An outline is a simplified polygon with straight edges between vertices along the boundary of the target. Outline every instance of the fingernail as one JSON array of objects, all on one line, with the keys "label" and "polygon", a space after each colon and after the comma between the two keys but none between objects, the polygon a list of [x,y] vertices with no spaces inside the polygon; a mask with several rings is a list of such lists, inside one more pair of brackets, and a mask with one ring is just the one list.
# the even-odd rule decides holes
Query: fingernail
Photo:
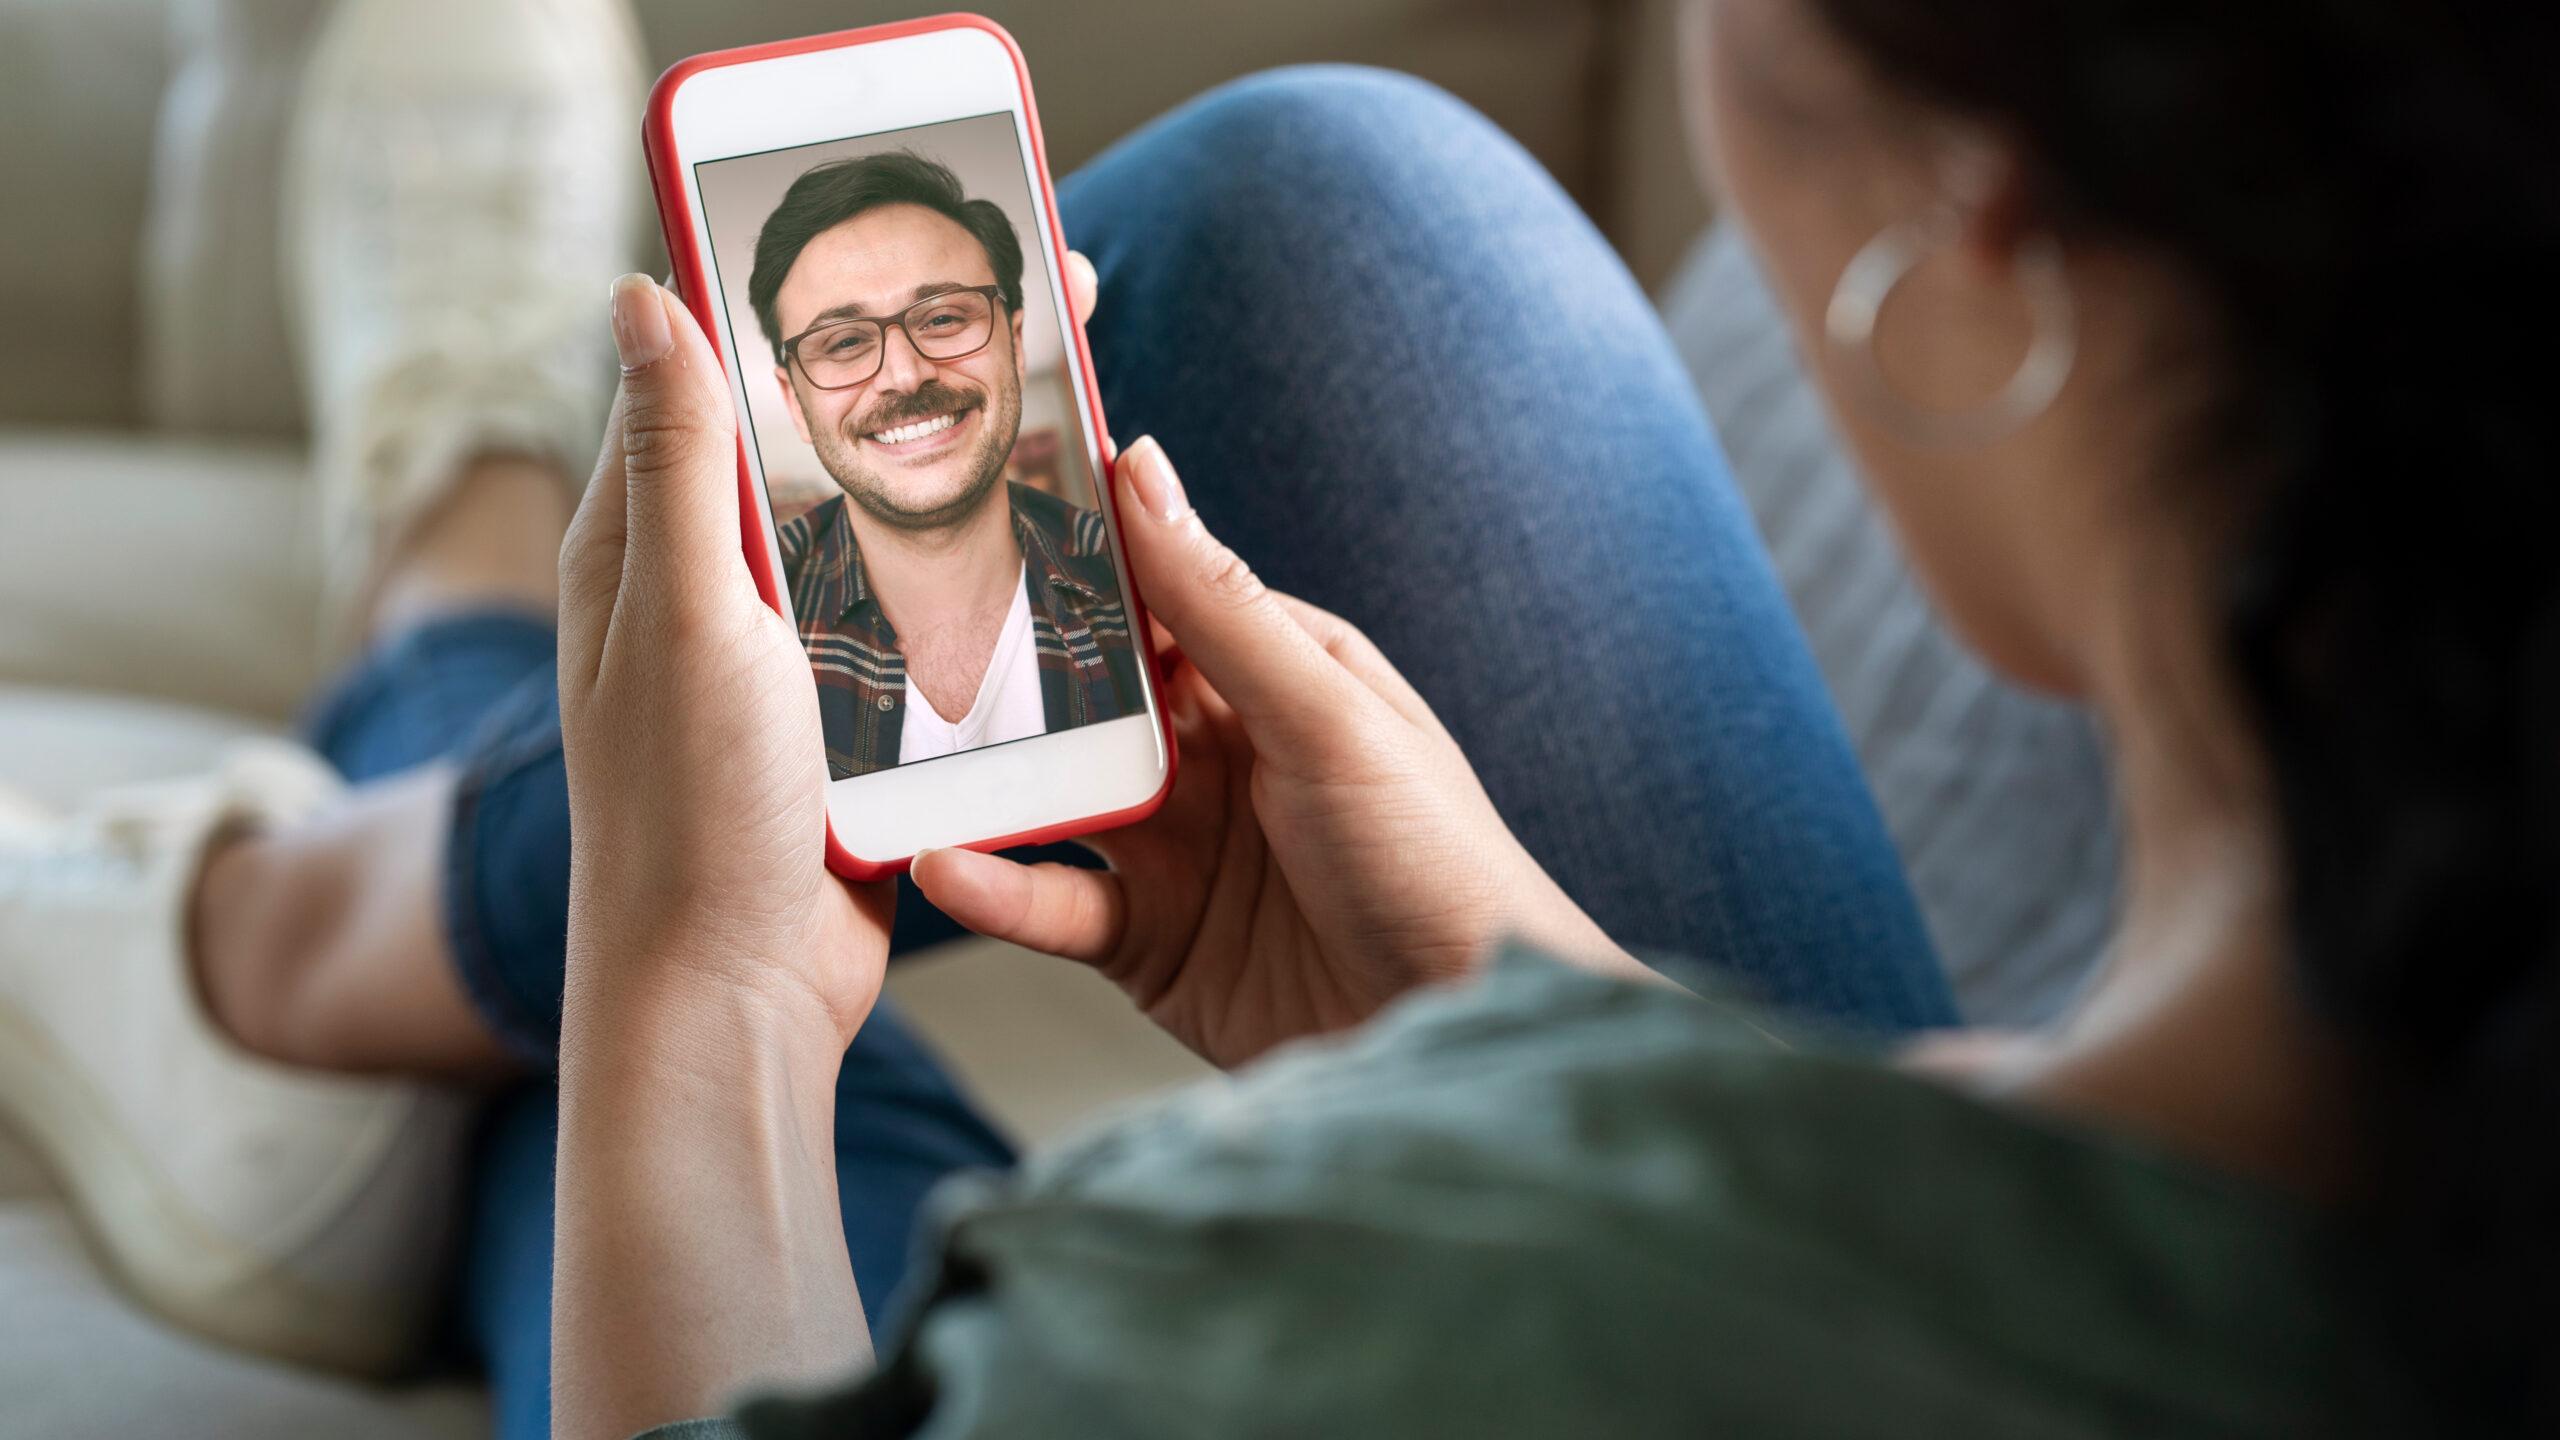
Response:
[{"label": "fingernail", "polygon": [[612,327],[622,369],[627,373],[650,365],[667,355],[673,341],[659,287],[645,274],[634,273],[621,276],[611,286]]},{"label": "fingernail", "polygon": [[1120,465],[1129,472],[1131,484],[1142,504],[1161,523],[1177,522],[1191,513],[1181,481],[1155,438],[1148,436],[1140,439],[1123,454]]}]

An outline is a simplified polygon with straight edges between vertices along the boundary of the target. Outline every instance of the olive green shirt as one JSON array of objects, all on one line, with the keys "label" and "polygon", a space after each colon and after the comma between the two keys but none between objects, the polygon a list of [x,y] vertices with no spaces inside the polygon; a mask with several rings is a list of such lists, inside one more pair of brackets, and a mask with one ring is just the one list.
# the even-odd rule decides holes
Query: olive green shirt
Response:
[{"label": "olive green shirt", "polygon": [[735,1418],[655,1431],[656,1437],[1555,1436],[2083,1437],[2354,1436],[2408,1432],[2413,1413],[2339,1239],[2289,1202],[2146,1149],[1980,1100],[1846,1051],[1784,1041],[1739,1010],[1656,988],[1613,983],[1514,953],[1479,984],[1406,1002],[1345,1041],[1299,1046],[1227,1082],[1197,1089],[1002,1175],[948,1184],[929,1209],[930,1258],[878,1371],[836,1394],[753,1402]]}]

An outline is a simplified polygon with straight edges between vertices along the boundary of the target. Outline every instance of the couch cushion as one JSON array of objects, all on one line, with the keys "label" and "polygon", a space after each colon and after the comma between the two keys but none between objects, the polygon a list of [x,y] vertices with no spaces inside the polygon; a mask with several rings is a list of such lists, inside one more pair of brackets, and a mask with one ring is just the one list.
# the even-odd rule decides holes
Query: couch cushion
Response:
[{"label": "couch cushion", "polygon": [[62,424],[126,425],[143,414],[136,371],[136,265],[155,120],[166,70],[164,0],[0,0],[0,255],[0,336],[0,416]]},{"label": "couch cushion", "polygon": [[476,1388],[447,1384],[384,1391],[290,1368],[201,1342],[163,1325],[131,1304],[97,1272],[66,1213],[52,1200],[16,1199],[0,1206],[0,1386],[9,1434],[59,1440],[277,1440],[281,1437],[365,1436],[372,1440],[466,1440],[487,1434],[487,1408]]},{"label": "couch cushion", "polygon": [[5,737],[5,757],[0,757],[0,783],[56,811],[66,810],[100,788],[198,774],[212,767],[228,746],[248,737],[272,732],[257,722],[167,702],[0,683],[0,737]]}]

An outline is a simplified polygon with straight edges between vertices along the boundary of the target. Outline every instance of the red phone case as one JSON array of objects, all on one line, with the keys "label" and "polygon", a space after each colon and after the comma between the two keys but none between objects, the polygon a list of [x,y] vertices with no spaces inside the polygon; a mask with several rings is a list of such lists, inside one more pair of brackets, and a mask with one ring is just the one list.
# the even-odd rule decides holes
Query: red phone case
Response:
[{"label": "red phone case", "polygon": [[[1056,271],[1065,273],[1066,251],[1027,68],[1017,43],[999,24],[977,15],[957,13],[691,56],[668,69],[652,87],[644,124],[644,147],[678,293],[717,352],[720,348],[707,267],[694,242],[694,218],[677,165],[670,112],[675,92],[687,78],[709,69],[958,28],[983,30],[1004,45],[1018,76],[1037,174],[1040,209]],[[1170,720],[1160,699],[1165,677],[1159,665],[1154,673],[1159,702],[1155,708],[1167,758],[1165,781],[1151,798],[1123,810],[1068,820],[1029,832],[971,842],[966,848],[984,851],[1063,840],[1139,821],[1154,813],[1170,791],[1178,761]],[[747,563],[764,603],[781,614],[779,577],[773,572],[767,540],[769,521],[749,469],[742,419],[738,460],[738,488]],[[826,863],[835,873],[857,881],[873,881],[905,872],[909,860],[872,863],[851,855],[828,823],[825,836]],[[1070,337],[1086,378],[1088,421],[1095,436],[1108,436],[1083,325],[1077,321]],[[1135,576],[1129,576],[1127,597],[1134,638],[1151,635]],[[1117,534],[1111,476],[1105,475],[1096,499]],[[1148,664],[1156,665],[1152,646],[1142,647]]]}]

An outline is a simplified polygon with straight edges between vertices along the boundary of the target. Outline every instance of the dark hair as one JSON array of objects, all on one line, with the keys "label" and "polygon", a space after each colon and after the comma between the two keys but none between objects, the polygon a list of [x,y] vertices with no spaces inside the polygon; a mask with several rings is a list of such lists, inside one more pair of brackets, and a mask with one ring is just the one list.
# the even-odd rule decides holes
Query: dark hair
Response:
[{"label": "dark hair", "polygon": [[2418,1371],[2453,1429],[2484,1434],[2553,1418],[2560,1269],[2560,648],[2560,508],[2554,494],[2553,267],[2560,254],[2552,10],[2511,0],[2069,0],[1815,0],[1832,29],[1890,84],[2020,145],[2038,218],[2063,233],[2136,248],[2170,265],[2202,302],[2202,397],[2163,460],[2162,497],[2216,523],[2209,572],[2219,655],[2261,749],[2283,847],[2287,939],[2301,992],[2348,1046],[2359,1075],[2367,1219]]},{"label": "dark hair", "polygon": [[809,169],[793,182],[758,234],[748,289],[750,303],[779,363],[786,363],[776,308],[778,292],[803,249],[818,235],[867,211],[888,205],[911,204],[928,208],[954,221],[973,236],[985,251],[1007,310],[1021,310],[1024,258],[1020,239],[1000,206],[989,200],[968,198],[955,174],[945,165],[904,149],[827,162]]}]

